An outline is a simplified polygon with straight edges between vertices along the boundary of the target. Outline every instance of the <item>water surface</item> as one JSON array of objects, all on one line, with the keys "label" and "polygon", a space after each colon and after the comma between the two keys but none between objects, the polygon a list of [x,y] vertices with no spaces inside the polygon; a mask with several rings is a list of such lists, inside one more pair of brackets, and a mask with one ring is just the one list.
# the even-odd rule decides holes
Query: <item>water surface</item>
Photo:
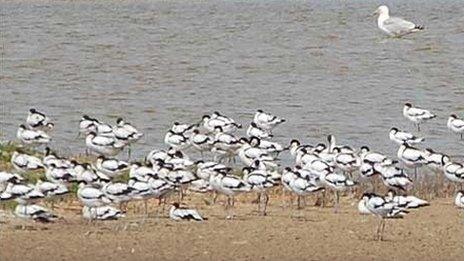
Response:
[{"label": "water surface", "polygon": [[26,117],[28,108],[35,107],[48,113],[56,122],[53,146],[66,152],[83,151],[85,142],[75,138],[79,119],[85,113],[113,124],[116,116],[122,116],[147,134],[136,148],[139,157],[153,148],[162,147],[164,134],[173,121],[195,122],[204,114],[218,110],[247,125],[257,108],[270,111],[287,119],[287,123],[275,131],[276,140],[286,143],[295,137],[314,144],[330,133],[336,134],[340,142],[358,146],[369,144],[372,148],[392,154],[397,147],[389,142],[387,132],[393,126],[413,131],[412,125],[401,116],[402,106],[407,100],[430,109],[438,115],[438,119],[425,125],[421,134],[427,137],[427,146],[455,154],[462,153],[464,143],[446,129],[447,116],[452,112],[464,115],[464,18],[464,6],[461,1],[387,1],[393,15],[400,16],[425,25],[426,31],[400,39],[388,39],[377,29],[374,17],[368,17],[381,2],[375,1],[110,1],[1,1],[1,47],[2,52],[0,102],[1,106],[0,121],[5,140],[14,138],[17,127]]}]

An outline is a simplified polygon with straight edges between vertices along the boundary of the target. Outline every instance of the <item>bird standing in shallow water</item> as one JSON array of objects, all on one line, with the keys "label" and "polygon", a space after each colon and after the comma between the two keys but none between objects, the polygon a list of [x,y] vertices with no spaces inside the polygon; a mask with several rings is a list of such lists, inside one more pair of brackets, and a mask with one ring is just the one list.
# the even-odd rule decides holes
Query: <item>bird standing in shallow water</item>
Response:
[{"label": "bird standing in shallow water", "polygon": [[420,124],[437,117],[429,111],[418,107],[414,107],[411,103],[405,103],[404,107],[403,108],[403,113],[404,117],[405,117],[411,121],[417,126],[417,130],[420,131]]},{"label": "bird standing in shallow water", "polygon": [[401,18],[395,17],[390,17],[388,7],[384,5],[378,7],[374,14],[374,15],[378,15],[378,21],[377,19],[378,27],[382,31],[390,36],[396,37],[400,37],[412,33],[417,32],[424,29],[424,27],[405,20]]}]

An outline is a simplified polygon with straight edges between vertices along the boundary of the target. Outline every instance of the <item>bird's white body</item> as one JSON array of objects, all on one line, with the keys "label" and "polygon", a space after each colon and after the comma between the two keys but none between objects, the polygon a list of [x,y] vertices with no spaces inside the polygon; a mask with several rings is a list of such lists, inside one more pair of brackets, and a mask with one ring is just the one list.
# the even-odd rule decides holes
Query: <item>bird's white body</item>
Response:
[{"label": "bird's white body", "polygon": [[121,211],[111,206],[104,206],[91,208],[87,206],[84,206],[82,210],[82,214],[85,219],[96,220],[116,220],[120,218],[125,216]]},{"label": "bird's white body", "polygon": [[35,221],[47,223],[49,222],[53,222],[57,217],[53,214],[47,209],[41,206],[37,205],[24,205],[21,204],[17,205],[14,212],[17,217],[25,219],[31,219]]},{"label": "bird's white body", "polygon": [[18,153],[20,152],[15,151],[12,156],[11,158],[11,162],[14,168],[18,171],[23,172],[36,170],[45,168],[41,160],[37,157],[26,154]]},{"label": "bird's white body", "polygon": [[423,29],[423,27],[413,23],[397,17],[390,17],[389,10],[387,6],[380,6],[375,12],[379,15],[377,20],[378,28],[382,30],[382,31],[390,36],[399,37],[412,33],[419,31]]},{"label": "bird's white body", "polygon": [[176,221],[184,220],[188,220],[203,221],[204,219],[197,211],[193,209],[182,208],[173,205],[170,209],[169,214],[170,219]]},{"label": "bird's white body", "polygon": [[390,140],[400,145],[405,144],[403,143],[410,144],[415,144],[423,142],[426,139],[418,137],[410,133],[399,130],[396,128],[392,128],[389,133],[389,136]]}]

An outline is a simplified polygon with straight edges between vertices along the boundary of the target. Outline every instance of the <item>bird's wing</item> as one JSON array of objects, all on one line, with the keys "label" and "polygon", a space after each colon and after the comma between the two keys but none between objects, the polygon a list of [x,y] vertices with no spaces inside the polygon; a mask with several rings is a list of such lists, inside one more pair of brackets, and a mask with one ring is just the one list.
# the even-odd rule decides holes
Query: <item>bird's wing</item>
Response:
[{"label": "bird's wing", "polygon": [[[395,17],[390,17],[389,19],[385,20],[383,24],[384,28],[388,30],[390,32],[399,35],[410,33],[416,26],[414,23],[405,20],[401,18]],[[414,116],[414,113],[412,113],[412,110],[416,108],[412,108],[409,110],[413,115],[410,116]]]}]

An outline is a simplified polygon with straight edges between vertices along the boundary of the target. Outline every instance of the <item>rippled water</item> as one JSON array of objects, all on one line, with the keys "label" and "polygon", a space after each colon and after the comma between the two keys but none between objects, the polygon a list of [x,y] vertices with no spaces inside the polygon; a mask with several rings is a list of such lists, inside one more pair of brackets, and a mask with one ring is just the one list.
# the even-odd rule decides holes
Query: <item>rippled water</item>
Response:
[{"label": "rippled water", "polygon": [[401,39],[388,39],[377,29],[374,17],[368,17],[381,2],[375,1],[257,1],[42,1],[1,1],[1,49],[2,53],[1,78],[1,129],[7,139],[14,138],[17,126],[26,118],[28,108],[35,107],[50,114],[57,124],[54,134],[54,146],[66,150],[84,150],[83,141],[75,139],[78,120],[85,113],[113,123],[118,114],[124,117],[147,134],[137,147],[137,155],[143,155],[152,148],[162,146],[164,134],[174,120],[190,122],[197,121],[202,114],[219,110],[245,124],[249,122],[254,111],[260,107],[288,119],[287,123],[275,131],[276,139],[285,143],[294,136],[315,144],[329,133],[335,134],[340,142],[357,146],[369,144],[378,150],[393,153],[397,147],[388,141],[387,131],[393,126],[413,130],[401,113],[403,102],[410,101],[430,109],[439,115],[438,119],[425,125],[422,132],[429,139],[426,145],[456,154],[463,151],[463,144],[446,130],[446,120],[451,111],[464,115],[464,6],[461,1],[387,1],[393,15],[401,16],[425,25],[426,31]]}]

